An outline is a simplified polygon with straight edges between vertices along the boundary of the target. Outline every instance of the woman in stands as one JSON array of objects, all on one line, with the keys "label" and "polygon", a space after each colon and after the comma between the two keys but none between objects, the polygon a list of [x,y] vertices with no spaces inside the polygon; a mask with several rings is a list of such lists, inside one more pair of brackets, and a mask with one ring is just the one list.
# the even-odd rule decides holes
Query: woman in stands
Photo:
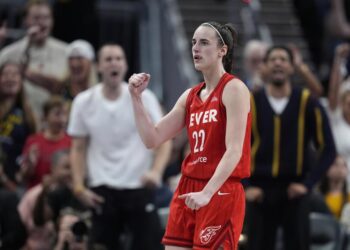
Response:
[{"label": "woman in stands", "polygon": [[27,137],[36,130],[36,125],[34,117],[23,92],[23,79],[20,65],[10,62],[6,62],[0,68],[0,149],[3,169],[0,169],[0,185],[9,189],[15,189],[16,175],[19,169],[19,157],[21,154],[23,146]]}]

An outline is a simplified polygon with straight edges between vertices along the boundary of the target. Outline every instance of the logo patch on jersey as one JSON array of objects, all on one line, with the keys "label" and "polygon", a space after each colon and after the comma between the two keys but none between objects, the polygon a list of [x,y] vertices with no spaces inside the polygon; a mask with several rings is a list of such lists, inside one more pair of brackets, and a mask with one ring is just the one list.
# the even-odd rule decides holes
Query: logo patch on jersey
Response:
[{"label": "logo patch on jersey", "polygon": [[221,227],[221,225],[217,226],[211,226],[207,227],[203,230],[200,233],[199,237],[202,244],[208,244],[211,240],[216,234],[217,232]]},{"label": "logo patch on jersey", "polygon": [[211,102],[217,102],[219,100],[215,95],[211,100]]},{"label": "logo patch on jersey", "polygon": [[231,193],[226,193],[219,191],[218,192],[219,197],[220,196],[229,195]]}]

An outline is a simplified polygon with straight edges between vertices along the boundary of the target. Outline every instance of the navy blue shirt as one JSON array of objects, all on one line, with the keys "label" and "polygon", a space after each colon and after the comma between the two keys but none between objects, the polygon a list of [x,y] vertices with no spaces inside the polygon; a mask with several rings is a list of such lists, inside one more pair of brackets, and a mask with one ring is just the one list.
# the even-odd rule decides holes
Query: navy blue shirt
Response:
[{"label": "navy blue shirt", "polygon": [[15,106],[0,122],[0,148],[3,160],[3,165],[6,176],[10,178],[11,180],[15,180],[15,174],[19,169],[18,158],[21,154],[25,142],[30,133],[30,129],[28,125],[25,120],[24,113],[22,109]]}]

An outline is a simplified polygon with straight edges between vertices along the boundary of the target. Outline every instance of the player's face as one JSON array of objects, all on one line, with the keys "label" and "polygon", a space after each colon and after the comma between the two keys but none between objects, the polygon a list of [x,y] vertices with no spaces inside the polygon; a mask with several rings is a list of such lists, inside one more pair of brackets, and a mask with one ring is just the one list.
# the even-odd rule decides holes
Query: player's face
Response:
[{"label": "player's face", "polygon": [[201,71],[205,70],[213,66],[213,65],[222,64],[222,53],[221,49],[218,45],[218,40],[216,32],[213,28],[205,26],[199,26],[194,33],[192,40],[192,54],[195,68]]},{"label": "player's face", "polygon": [[115,85],[120,83],[123,81],[128,68],[124,52],[122,48],[118,46],[106,46],[100,51],[99,64],[99,72],[101,73],[103,82],[106,84]]},{"label": "player's face", "polygon": [[282,85],[289,80],[290,77],[293,73],[293,66],[288,54],[285,50],[281,49],[274,49],[269,55],[267,59],[266,66],[268,77],[271,83],[277,86],[281,86]]},{"label": "player's face", "polygon": [[9,64],[5,65],[0,74],[0,94],[3,96],[16,96],[20,91],[22,84],[22,79],[19,67],[17,65],[13,64]]}]

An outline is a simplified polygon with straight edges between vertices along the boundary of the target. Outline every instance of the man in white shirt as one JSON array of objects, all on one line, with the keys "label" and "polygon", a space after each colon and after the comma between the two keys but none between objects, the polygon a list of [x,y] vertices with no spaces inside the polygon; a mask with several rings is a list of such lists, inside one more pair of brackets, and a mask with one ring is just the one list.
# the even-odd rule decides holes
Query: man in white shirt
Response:
[{"label": "man in white shirt", "polygon": [[[102,47],[99,53],[98,69],[102,77],[102,83],[95,86],[79,94],[73,101],[68,132],[73,137],[72,156],[71,154],[74,188],[75,194],[86,204],[93,208],[93,224],[91,236],[93,244],[101,245],[107,249],[118,249],[118,237],[124,228],[128,227],[132,235],[132,250],[155,250],[154,241],[159,227],[159,223],[153,202],[153,192],[152,188],[160,184],[163,170],[168,161],[171,148],[170,142],[165,143],[155,151],[146,149],[137,132],[132,107],[131,99],[127,84],[124,80],[127,69],[127,64],[123,50],[119,45],[107,44]],[[161,118],[162,114],[159,103],[153,93],[146,91],[143,96],[146,108],[155,122]],[[85,168],[87,172],[87,178],[89,189],[84,186]]]},{"label": "man in white shirt", "polygon": [[23,63],[26,67],[24,73],[27,80],[25,83],[25,89],[32,107],[37,115],[41,115],[42,105],[49,97],[49,93],[46,89],[51,88],[55,88],[63,79],[67,73],[67,63],[66,56],[67,44],[50,36],[53,25],[52,11],[48,2],[44,0],[37,0],[29,2],[26,9],[25,24],[27,28],[27,35],[18,41],[3,48],[0,53],[0,66],[7,61],[14,61],[18,63]]}]

